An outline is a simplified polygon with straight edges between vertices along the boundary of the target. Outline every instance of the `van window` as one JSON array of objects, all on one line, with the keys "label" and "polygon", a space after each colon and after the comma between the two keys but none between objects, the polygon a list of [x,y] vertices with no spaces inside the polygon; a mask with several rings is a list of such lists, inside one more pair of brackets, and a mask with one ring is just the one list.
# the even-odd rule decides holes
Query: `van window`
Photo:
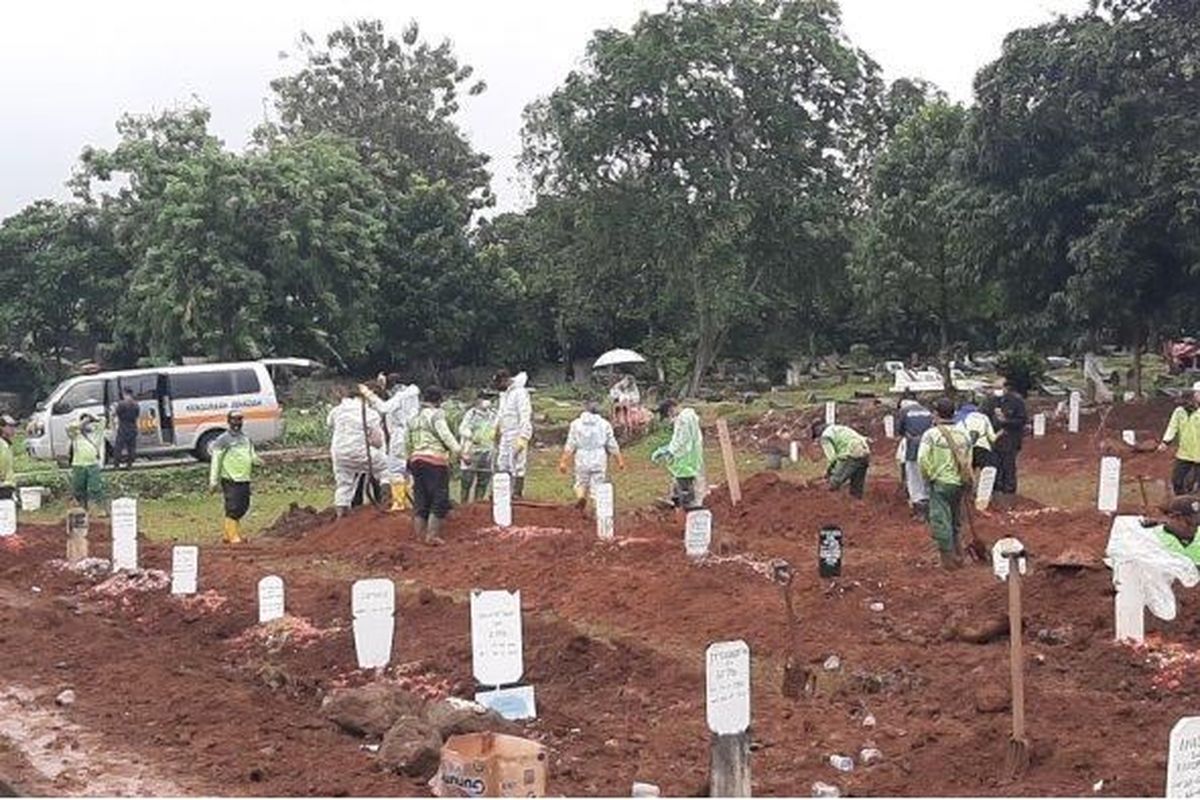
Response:
[{"label": "van window", "polygon": [[258,375],[253,369],[240,369],[233,372],[235,388],[235,393],[242,394],[254,394],[260,392],[261,387]]},{"label": "van window", "polygon": [[140,401],[157,399],[157,384],[158,376],[154,373],[140,375],[124,376],[119,379],[120,393],[114,397],[115,401],[122,399],[124,390],[131,390],[134,395],[134,399]]},{"label": "van window", "polygon": [[68,409],[76,409],[91,406],[103,405],[104,401],[103,381],[99,380],[82,381],[68,389],[59,402]]},{"label": "van window", "polygon": [[210,372],[190,372],[171,375],[170,380],[173,397],[179,399],[201,398],[231,395],[235,393],[233,387],[233,371],[212,371]]}]

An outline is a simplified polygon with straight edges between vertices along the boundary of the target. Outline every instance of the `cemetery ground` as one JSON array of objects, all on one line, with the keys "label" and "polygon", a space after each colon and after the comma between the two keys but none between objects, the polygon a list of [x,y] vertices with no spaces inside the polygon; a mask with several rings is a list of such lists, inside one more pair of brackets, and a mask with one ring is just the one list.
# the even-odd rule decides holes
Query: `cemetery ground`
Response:
[{"label": "cemetery ground", "polygon": [[[630,472],[617,474],[616,543],[598,541],[594,523],[552,501],[565,498],[567,479],[549,471],[555,452],[539,452],[538,506],[516,506],[512,529],[496,530],[486,503],[457,508],[447,527],[448,546],[432,550],[414,542],[407,517],[365,509],[337,522],[327,512],[290,511],[241,548],[212,545],[217,498],[170,526],[142,514],[141,566],[169,570],[171,540],[202,542],[197,595],[180,599],[161,586],[143,592],[62,568],[64,535],[60,518],[25,524],[0,548],[0,780],[31,794],[104,793],[319,795],[426,794],[428,773],[399,774],[366,746],[379,741],[346,734],[321,714],[322,698],[339,687],[386,681],[432,697],[473,695],[468,594],[472,588],[520,589],[523,607],[525,682],[537,690],[538,718],[511,729],[548,746],[550,794],[626,795],[634,779],[658,783],[667,795],[705,794],[708,758],[704,695],[704,649],[712,641],[745,639],[753,657],[751,770],[756,795],[806,795],[818,780],[855,795],[1162,795],[1169,728],[1200,701],[1198,597],[1179,589],[1180,613],[1171,624],[1148,618],[1149,641],[1140,649],[1114,643],[1112,575],[1101,561],[1111,519],[1094,510],[1100,455],[1123,457],[1122,512],[1142,510],[1136,475],[1148,473],[1151,503],[1161,497],[1171,455],[1136,451],[1119,442],[1122,429],[1135,429],[1141,441],[1159,434],[1170,407],[1165,402],[1116,407],[1109,416],[1087,415],[1077,436],[1059,422],[1022,452],[1022,498],[974,520],[984,539],[1018,536],[1032,554],[1025,584],[1026,709],[1033,762],[1023,780],[1005,784],[1002,773],[1009,728],[1005,586],[983,565],[948,574],[937,569],[926,527],[910,517],[898,489],[893,444],[882,437],[882,406],[839,406],[839,416],[876,437],[866,499],[860,503],[806,483],[821,470],[814,463],[757,473],[763,443],[803,430],[802,412],[778,411],[735,429],[744,498],[735,508],[721,486],[709,498],[721,547],[699,564],[684,556],[681,524],[648,504],[666,480],[635,447]],[[363,577],[391,577],[397,585],[396,637],[391,665],[379,677],[356,668],[350,617],[350,584]],[[780,587],[768,578],[775,557],[794,565],[801,663],[811,670],[816,691],[791,700],[779,691],[790,642]],[[842,577],[821,580],[816,573],[817,530],[829,522],[846,532]],[[257,625],[256,582],[269,573],[284,578],[288,618]],[[92,522],[91,554],[109,557],[107,521]],[[297,480],[300,499],[328,490],[316,472]],[[708,476],[722,476],[712,431]],[[830,755],[852,756],[852,772],[834,770]],[[865,746],[883,753],[871,764],[858,757]]]}]

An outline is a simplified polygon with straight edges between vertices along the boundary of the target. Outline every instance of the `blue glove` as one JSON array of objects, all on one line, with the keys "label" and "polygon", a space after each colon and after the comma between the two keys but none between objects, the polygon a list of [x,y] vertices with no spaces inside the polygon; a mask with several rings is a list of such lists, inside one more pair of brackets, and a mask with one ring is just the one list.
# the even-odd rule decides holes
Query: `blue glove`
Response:
[{"label": "blue glove", "polygon": [[656,449],[651,455],[651,461],[655,463],[660,463],[671,459],[672,457],[668,446],[664,445]]}]

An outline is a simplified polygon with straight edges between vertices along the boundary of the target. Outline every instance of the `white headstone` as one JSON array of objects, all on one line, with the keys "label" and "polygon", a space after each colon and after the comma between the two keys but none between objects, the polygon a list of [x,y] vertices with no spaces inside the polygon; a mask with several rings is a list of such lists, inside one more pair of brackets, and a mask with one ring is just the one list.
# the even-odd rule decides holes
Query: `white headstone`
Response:
[{"label": "white headstone", "polygon": [[1200,797],[1200,717],[1183,717],[1175,724],[1170,732],[1166,792],[1167,798],[1191,798]]},{"label": "white headstone", "polygon": [[825,421],[826,425],[834,424],[836,421],[836,401],[826,401],[825,406]]},{"label": "white headstone", "polygon": [[171,591],[173,595],[195,594],[197,590],[198,564],[199,552],[198,546],[174,546],[172,553],[172,572]]},{"label": "white headstone", "polygon": [[123,570],[134,571],[138,570],[137,519],[137,500],[132,498],[119,498],[112,501],[111,506],[112,560],[113,572]]},{"label": "white headstone", "polygon": [[259,623],[263,624],[283,617],[285,612],[285,590],[282,578],[272,575],[261,578],[258,584],[258,595]]},{"label": "white headstone", "polygon": [[996,467],[992,466],[987,466],[982,468],[976,488],[976,496],[975,500],[976,508],[981,511],[985,511],[989,506],[993,495],[997,471]]},{"label": "white headstone", "polygon": [[687,512],[685,527],[685,551],[688,557],[696,559],[701,558],[708,554],[712,535],[712,516],[711,511],[704,509]]},{"label": "white headstone", "polygon": [[524,671],[523,662],[522,628],[520,592],[474,590],[470,599],[471,633],[474,677],[481,685],[498,687],[502,685],[519,681]]},{"label": "white headstone", "polygon": [[601,540],[610,540],[614,538],[614,489],[611,483],[606,482],[593,485],[592,492],[596,510],[597,534]]},{"label": "white headstone", "polygon": [[358,664],[361,669],[383,667],[390,663],[394,633],[395,589],[393,581],[389,579],[365,579],[354,582],[352,589],[352,605],[354,637]]},{"label": "white headstone", "polygon": [[706,650],[706,719],[710,731],[719,735],[743,733],[750,725],[750,649],[744,640],[713,643]]},{"label": "white headstone", "polygon": [[1132,391],[1125,391],[1123,394],[1123,398],[1124,402],[1129,403],[1133,402],[1136,398],[1136,392]]},{"label": "white headstone", "polygon": [[1108,456],[1101,459],[1098,498],[1098,510],[1105,512],[1115,512],[1119,506],[1121,458],[1113,456]]},{"label": "white headstone", "polygon": [[886,415],[883,420],[884,424],[884,431],[887,439],[895,439],[895,417],[892,415]]},{"label": "white headstone", "polygon": [[[1011,537],[999,539],[993,546],[992,552],[993,570],[996,577],[1003,581],[1007,580],[1010,568],[1009,555],[1024,552],[1024,546],[1018,539]],[[1018,568],[1021,575],[1025,575],[1027,571],[1026,558],[1023,556],[1018,559]]]},{"label": "white headstone", "polygon": [[1078,433],[1080,426],[1080,414],[1081,396],[1078,391],[1071,391],[1069,398],[1069,408],[1068,431],[1071,433]]},{"label": "white headstone", "polygon": [[1122,431],[1122,439],[1124,443],[1131,447],[1136,446],[1136,431],[1127,429]]},{"label": "white headstone", "polygon": [[500,473],[494,474],[492,484],[492,510],[494,523],[500,527],[508,527],[512,525],[512,487],[511,476],[507,473]]},{"label": "white headstone", "polygon": [[1116,594],[1114,603],[1115,639],[1119,641],[1143,642],[1145,630],[1145,610],[1146,606],[1141,574],[1139,567],[1127,561],[1118,561],[1113,565]]},{"label": "white headstone", "polygon": [[1034,414],[1033,423],[1033,434],[1035,438],[1043,438],[1046,434],[1046,415],[1043,413]]},{"label": "white headstone", "polygon": [[799,460],[799,442],[793,440],[790,442],[789,449],[789,458],[792,463],[797,463]]},{"label": "white headstone", "polygon": [[536,719],[536,708],[534,687],[526,685],[479,692],[475,694],[475,702],[485,707],[493,710],[501,716],[509,720]]},{"label": "white headstone", "polygon": [[8,499],[0,500],[0,537],[7,537],[15,534],[17,526],[17,517],[15,501]]}]

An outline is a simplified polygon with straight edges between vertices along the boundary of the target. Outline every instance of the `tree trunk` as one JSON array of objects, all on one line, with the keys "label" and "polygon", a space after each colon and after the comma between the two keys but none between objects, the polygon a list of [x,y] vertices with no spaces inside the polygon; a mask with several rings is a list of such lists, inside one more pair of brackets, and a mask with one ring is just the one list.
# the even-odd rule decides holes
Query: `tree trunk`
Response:
[{"label": "tree trunk", "polygon": [[939,321],[939,349],[938,358],[944,384],[945,396],[954,397],[956,392],[952,377],[950,363],[948,328],[944,315]]},{"label": "tree trunk", "polygon": [[1145,338],[1142,325],[1140,323],[1135,325],[1134,341],[1133,346],[1133,390],[1137,399],[1139,400],[1143,397],[1142,386],[1142,360],[1145,343]]}]

